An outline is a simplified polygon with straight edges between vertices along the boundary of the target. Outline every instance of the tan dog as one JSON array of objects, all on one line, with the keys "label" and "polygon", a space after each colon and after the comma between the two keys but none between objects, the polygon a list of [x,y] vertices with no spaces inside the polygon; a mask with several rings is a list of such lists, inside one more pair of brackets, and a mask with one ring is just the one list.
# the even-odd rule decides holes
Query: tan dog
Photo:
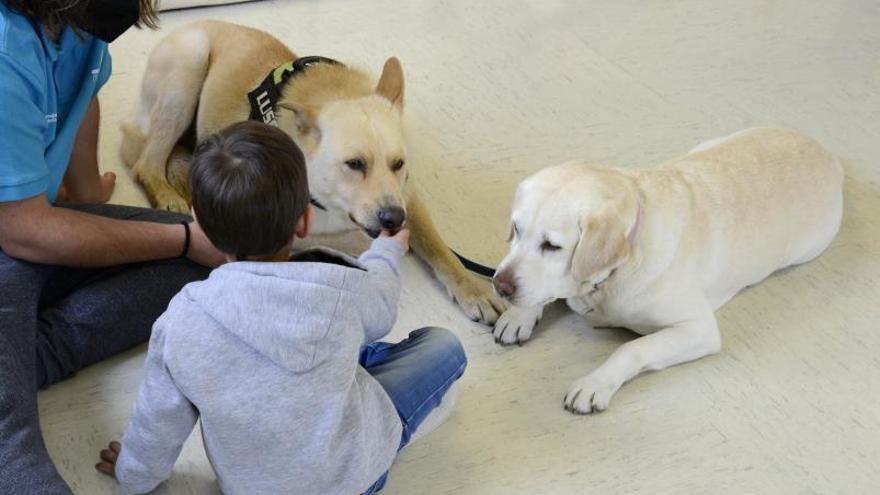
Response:
[{"label": "tan dog", "polygon": [[[389,58],[376,85],[367,74],[341,64],[321,63],[311,65],[285,85],[274,109],[260,101],[264,120],[274,119],[278,126],[289,134],[302,149],[306,158],[311,194],[327,211],[316,212],[316,233],[350,230],[353,222],[374,238],[382,228],[396,229],[405,223],[411,230],[413,251],[427,261],[450,294],[471,318],[491,325],[506,306],[492,291],[490,285],[470,275],[442,240],[425,208],[407,180],[409,173],[401,126],[405,79],[398,59]],[[155,207],[182,212],[189,212],[186,180],[188,163],[193,144],[232,123],[248,119],[252,107],[248,95],[277,68],[298,58],[276,38],[255,29],[218,21],[201,21],[179,28],[162,40],[152,51],[145,72],[135,122],[124,126],[123,156]]]},{"label": "tan dog", "polygon": [[546,303],[565,298],[572,309],[586,316],[594,327],[626,327],[644,336],[620,346],[599,368],[572,384],[564,400],[565,408],[577,413],[602,412],[620,386],[642,372],[661,369],[720,351],[721,339],[713,312],[745,287],[757,283],[780,268],[809,261],[820,254],[836,235],[842,218],[844,173],[840,160],[811,139],[791,130],[751,129],[701,145],[684,156],[660,166],[641,170],[600,167],[573,163],[545,169],[523,181],[517,191],[511,216],[511,247],[495,278],[496,289],[515,305],[500,317],[493,335],[502,345],[527,341]]}]

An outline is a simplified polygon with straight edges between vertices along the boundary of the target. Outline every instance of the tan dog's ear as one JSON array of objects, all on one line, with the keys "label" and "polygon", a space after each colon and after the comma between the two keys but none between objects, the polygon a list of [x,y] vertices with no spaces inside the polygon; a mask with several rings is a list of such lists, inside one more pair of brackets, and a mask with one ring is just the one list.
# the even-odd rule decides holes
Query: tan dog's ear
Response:
[{"label": "tan dog's ear", "polygon": [[618,205],[609,205],[597,214],[585,215],[581,221],[581,237],[574,250],[572,262],[572,277],[579,282],[587,282],[597,275],[615,268],[627,261],[631,257],[639,227],[641,216],[641,208],[637,204],[633,213],[629,215]]},{"label": "tan dog's ear", "polygon": [[315,114],[312,110],[305,106],[296,102],[288,101],[283,101],[278,103],[279,107],[289,111],[293,114],[296,130],[298,137],[302,138],[312,134],[317,134],[318,131],[315,119]]},{"label": "tan dog's ear", "polygon": [[403,104],[404,90],[404,77],[402,67],[399,60],[395,57],[390,57],[384,64],[383,71],[376,89],[376,93],[391,101],[395,107],[402,108]]}]

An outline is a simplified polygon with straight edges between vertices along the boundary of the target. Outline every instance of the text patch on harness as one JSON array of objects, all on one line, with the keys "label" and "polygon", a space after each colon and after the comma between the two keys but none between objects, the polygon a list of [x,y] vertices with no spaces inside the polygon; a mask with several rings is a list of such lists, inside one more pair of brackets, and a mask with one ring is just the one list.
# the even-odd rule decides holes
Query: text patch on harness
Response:
[{"label": "text patch on harness", "polygon": [[275,114],[283,87],[293,78],[303,72],[309,67],[319,63],[340,64],[340,62],[328,58],[317,56],[309,56],[300,58],[282,65],[272,70],[257,88],[248,93],[248,97],[251,109],[249,119],[260,121],[277,127],[277,122]]}]

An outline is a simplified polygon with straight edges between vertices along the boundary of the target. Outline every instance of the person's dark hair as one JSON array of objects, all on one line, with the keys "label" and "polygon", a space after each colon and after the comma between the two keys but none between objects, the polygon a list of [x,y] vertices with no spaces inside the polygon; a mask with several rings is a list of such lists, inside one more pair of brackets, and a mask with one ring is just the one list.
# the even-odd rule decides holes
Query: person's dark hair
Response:
[{"label": "person's dark hair", "polygon": [[[84,11],[92,0],[2,0],[10,9],[32,19],[43,26],[51,36],[56,37],[68,26],[77,27],[77,23],[82,17]],[[158,16],[156,8],[157,0],[138,0],[139,6],[139,19],[135,26],[139,27],[144,26],[154,29],[158,27]]]},{"label": "person's dark hair", "polygon": [[205,140],[196,148],[189,174],[189,186],[193,209],[197,219],[207,236],[218,250],[242,259],[247,256],[264,256],[276,253],[288,243],[293,235],[298,221],[307,209],[310,199],[304,155],[289,136],[278,128],[255,121],[247,121],[232,125]]}]

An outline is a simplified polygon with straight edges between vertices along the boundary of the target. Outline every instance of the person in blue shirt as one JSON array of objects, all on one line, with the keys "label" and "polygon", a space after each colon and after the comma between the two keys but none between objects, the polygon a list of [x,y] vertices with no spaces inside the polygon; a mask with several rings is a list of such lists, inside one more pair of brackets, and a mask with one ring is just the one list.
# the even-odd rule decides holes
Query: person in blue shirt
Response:
[{"label": "person in blue shirt", "polygon": [[115,176],[98,172],[97,151],[100,112],[96,94],[111,75],[111,59],[106,45],[133,25],[156,26],[155,0],[0,0],[0,247],[0,494],[71,493],[49,458],[42,438],[37,412],[37,390],[65,378],[81,368],[148,340],[153,321],[164,311],[169,300],[188,282],[206,277],[210,268],[224,262],[224,257],[208,241],[201,228],[188,217],[162,211],[104,204],[112,193]]}]

